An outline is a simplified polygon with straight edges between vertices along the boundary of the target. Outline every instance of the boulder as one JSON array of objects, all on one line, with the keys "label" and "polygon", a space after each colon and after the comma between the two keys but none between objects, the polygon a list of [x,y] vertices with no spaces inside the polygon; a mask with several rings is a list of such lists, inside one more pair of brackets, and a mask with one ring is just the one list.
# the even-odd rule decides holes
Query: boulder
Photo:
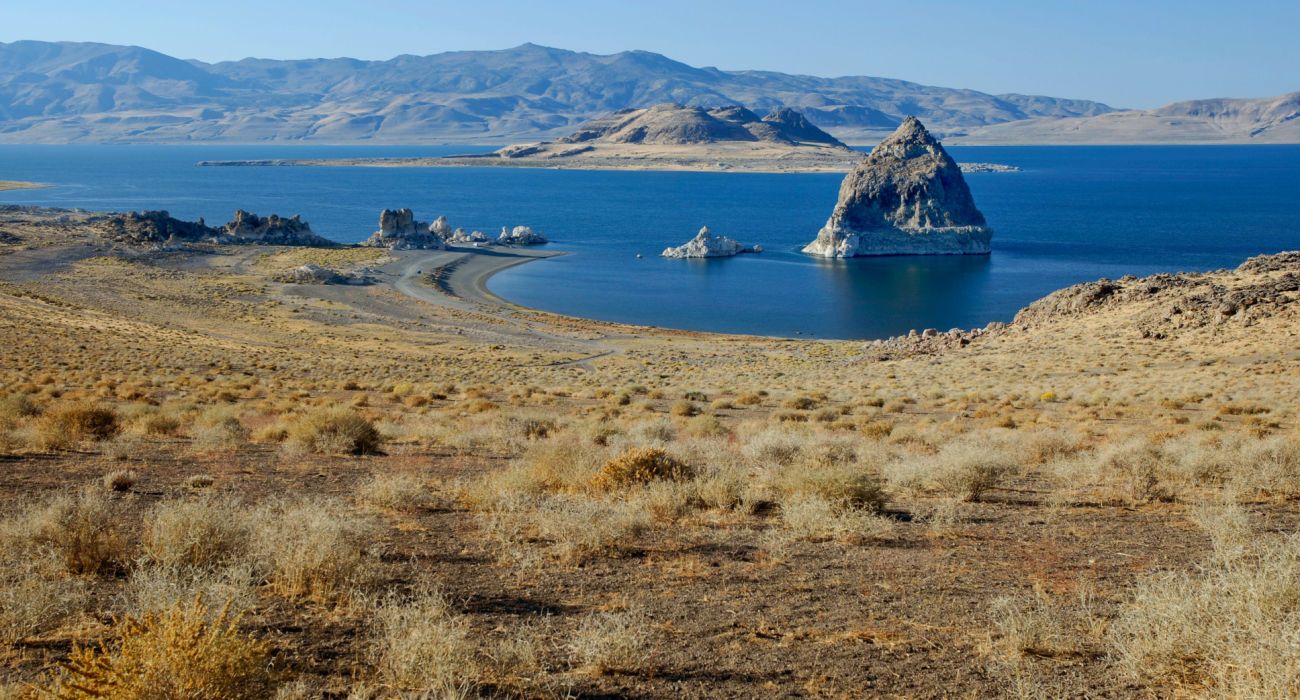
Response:
[{"label": "boulder", "polygon": [[844,178],[834,210],[815,240],[802,249],[805,253],[834,258],[877,255],[989,254],[992,231],[976,206],[958,165],[915,117],[908,117],[891,136],[884,140]]},{"label": "boulder", "polygon": [[726,236],[712,234],[706,226],[701,228],[695,237],[681,246],[667,248],[660,254],[664,257],[679,259],[692,258],[728,257],[743,253],[756,253],[761,252],[761,246],[746,247],[734,239]]}]

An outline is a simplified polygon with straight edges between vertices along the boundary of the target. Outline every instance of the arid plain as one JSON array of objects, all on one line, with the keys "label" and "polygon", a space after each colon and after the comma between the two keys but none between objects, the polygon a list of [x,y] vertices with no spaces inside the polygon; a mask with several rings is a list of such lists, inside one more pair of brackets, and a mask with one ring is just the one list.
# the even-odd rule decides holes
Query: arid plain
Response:
[{"label": "arid plain", "polygon": [[[1299,694],[1300,539],[1300,253],[1258,258],[1234,271],[1083,284],[1037,302],[1008,326],[869,342],[723,336],[596,323],[514,307],[486,294],[481,280],[504,260],[473,250],[433,251],[200,245],[154,250],[106,241],[88,213],[9,208],[0,211],[0,495],[6,503],[0,537],[0,697],[159,697],[159,689],[212,688],[212,697],[1284,697]],[[298,284],[286,275],[307,262],[369,278],[367,285]]]}]

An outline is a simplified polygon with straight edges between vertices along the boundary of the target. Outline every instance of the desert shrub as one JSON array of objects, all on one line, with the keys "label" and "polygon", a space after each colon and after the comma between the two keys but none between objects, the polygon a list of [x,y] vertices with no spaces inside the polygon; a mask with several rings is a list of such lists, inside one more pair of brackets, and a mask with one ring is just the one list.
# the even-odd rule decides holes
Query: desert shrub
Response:
[{"label": "desert shrub", "polygon": [[34,446],[40,449],[51,450],[71,449],[86,441],[101,441],[114,437],[120,430],[117,415],[111,408],[87,403],[79,403],[58,406],[42,414],[36,422],[33,437]]},{"label": "desert shrub", "polygon": [[379,680],[388,688],[399,693],[414,693],[424,697],[468,697],[477,682],[477,663],[467,621],[461,616],[454,613],[445,597],[438,590],[420,586],[409,599],[391,595],[381,601],[372,613],[373,637],[370,655]]},{"label": "desert shrub", "polygon": [[239,618],[224,610],[213,617],[201,600],[157,613],[148,613],[139,618],[127,617],[118,622],[115,631],[119,640],[114,644],[102,643],[96,647],[75,647],[63,672],[47,690],[52,697],[69,699],[110,697],[131,700],[154,698],[221,698],[225,700],[258,700],[274,695],[276,679],[270,665],[270,644],[239,632]]},{"label": "desert shrub", "polygon": [[689,400],[682,399],[673,403],[670,408],[670,413],[675,416],[684,417],[690,417],[699,414],[699,410],[695,403]]},{"label": "desert shrub", "polygon": [[797,466],[783,469],[773,477],[773,486],[777,491],[782,504],[788,499],[794,497],[814,496],[827,502],[840,509],[864,509],[870,512],[881,512],[888,500],[888,496],[879,477],[863,466],[850,463]]},{"label": "desert shrub", "polygon": [[316,410],[299,416],[288,425],[286,441],[290,446],[304,451],[327,454],[375,454],[379,452],[382,437],[370,420],[346,408],[326,408]]},{"label": "desert shrub", "polygon": [[752,406],[761,405],[763,401],[763,397],[759,394],[754,392],[747,392],[739,395],[734,401],[735,405],[748,406]]},{"label": "desert shrub", "polygon": [[691,419],[686,423],[685,432],[692,437],[701,438],[706,438],[717,437],[728,434],[728,430],[715,416],[709,415],[700,415]]},{"label": "desert shrub", "polygon": [[374,524],[349,512],[341,503],[322,500],[273,502],[257,510],[253,521],[252,550],[272,589],[289,598],[333,599],[359,582],[364,573],[365,552],[376,536]]},{"label": "desert shrub", "polygon": [[1217,557],[1199,571],[1159,573],[1140,583],[1132,601],[1111,625],[1110,640],[1117,666],[1128,675],[1171,694],[1232,698],[1278,698],[1300,696],[1300,675],[1296,670],[1296,630],[1300,628],[1300,535],[1257,539],[1243,552],[1231,558]]},{"label": "desert shrub", "polygon": [[109,565],[124,562],[126,553],[125,541],[119,531],[116,513],[109,495],[102,488],[88,486],[73,494],[56,496],[44,502],[31,505],[1,525],[8,548],[49,551],[62,560],[67,570],[76,574],[97,573]]},{"label": "desert shrub", "polygon": [[26,553],[14,552],[0,558],[0,646],[8,646],[28,636],[50,630],[85,608],[88,597],[86,582],[78,578],[72,578],[61,575],[62,562],[49,556],[32,556]]},{"label": "desert shrub", "polygon": [[801,493],[784,498],[781,502],[781,515],[782,529],[772,533],[770,540],[778,541],[789,539],[814,542],[836,539],[851,543],[859,543],[888,537],[894,530],[894,521],[877,515],[873,510],[866,508],[848,507],[814,493]]},{"label": "desert shrub", "polygon": [[237,614],[252,610],[256,603],[256,575],[250,562],[238,562],[228,565],[213,567],[201,567],[184,565],[143,563],[133,570],[124,587],[118,605],[126,614],[138,617],[151,612],[165,611],[200,598],[205,601],[210,601],[215,608],[209,608],[209,613],[214,615],[225,609]]},{"label": "desert shrub", "polygon": [[694,472],[691,467],[662,449],[652,447],[630,448],[605,463],[593,481],[596,488],[605,490],[614,489],[636,484],[645,484],[657,480],[678,481],[692,478]]},{"label": "desert shrub", "polygon": [[14,421],[35,416],[40,413],[40,408],[31,398],[24,394],[14,393],[0,397],[0,421]]},{"label": "desert shrub", "polygon": [[1254,489],[1271,496],[1282,498],[1293,498],[1300,495],[1300,440],[1279,436],[1244,444],[1235,457],[1232,467],[1232,481],[1241,486]]},{"label": "desert shrub", "polygon": [[645,511],[633,504],[623,502],[607,503],[580,496],[561,494],[537,499],[519,499],[509,503],[503,502],[488,516],[485,529],[490,538],[496,541],[503,559],[526,563],[536,560],[527,546],[542,543],[551,557],[565,563],[581,564],[599,557],[618,555],[629,541],[643,532],[649,527],[649,518]]},{"label": "desert shrub", "polygon": [[895,427],[892,422],[880,420],[874,420],[863,423],[858,430],[867,438],[875,440],[882,440],[890,435]]},{"label": "desert shrub", "polygon": [[144,413],[136,418],[134,426],[137,431],[145,435],[158,436],[171,436],[176,434],[181,426],[181,422],[177,417],[158,411]]},{"label": "desert shrub", "polygon": [[797,410],[810,410],[818,407],[818,402],[814,398],[806,396],[800,396],[791,398],[781,403],[785,408]]},{"label": "desert shrub", "polygon": [[1130,502],[1139,503],[1170,499],[1170,495],[1161,480],[1163,456],[1159,447],[1140,438],[1105,448],[1098,456],[1103,475],[1117,481],[1122,493]]},{"label": "desert shrub", "polygon": [[672,443],[676,438],[676,427],[668,420],[654,420],[639,423],[633,426],[628,432],[628,437],[631,441],[642,444],[649,443]]},{"label": "desert shrub", "polygon": [[1018,471],[1017,461],[1007,446],[986,435],[977,434],[957,438],[944,445],[936,455],[901,460],[887,465],[885,471],[886,479],[896,487],[937,493],[961,498],[968,501],[977,501],[989,490],[996,487]]},{"label": "desert shrub", "polygon": [[994,599],[990,612],[995,631],[994,644],[1004,657],[1014,661],[1024,657],[1047,658],[1097,657],[1103,654],[1107,619],[1099,612],[1089,589],[1082,586],[1073,598],[1054,599],[1041,592]]},{"label": "desert shrub", "polygon": [[406,474],[375,474],[357,486],[357,497],[360,502],[375,508],[405,511],[413,511],[427,508],[431,502],[430,494],[422,481],[417,477]]},{"label": "desert shrub", "polygon": [[584,618],[568,644],[568,648],[575,667],[586,672],[600,674],[616,671],[638,671],[649,656],[653,635],[649,618],[640,609],[614,612],[595,612]]},{"label": "desert shrub", "polygon": [[607,452],[604,448],[587,444],[573,436],[536,443],[506,469],[489,473],[464,485],[461,496],[476,508],[491,510],[501,501],[510,501],[518,497],[588,489],[607,457]]},{"label": "desert shrub", "polygon": [[132,470],[115,470],[104,475],[102,482],[105,488],[113,491],[122,492],[128,491],[138,482],[138,475]]},{"label": "desert shrub", "polygon": [[215,567],[229,563],[247,552],[252,531],[249,514],[236,503],[209,498],[195,500],[178,500],[159,503],[145,516],[142,537],[144,554],[152,562],[167,566]]},{"label": "desert shrub", "polygon": [[228,407],[217,407],[208,410],[201,414],[190,431],[194,449],[205,451],[226,451],[235,450],[249,439],[250,432],[241,422],[236,411]]},{"label": "desert shrub", "polygon": [[785,430],[772,428],[750,436],[743,446],[742,451],[745,456],[761,464],[790,465],[802,455],[807,441],[807,436]]}]

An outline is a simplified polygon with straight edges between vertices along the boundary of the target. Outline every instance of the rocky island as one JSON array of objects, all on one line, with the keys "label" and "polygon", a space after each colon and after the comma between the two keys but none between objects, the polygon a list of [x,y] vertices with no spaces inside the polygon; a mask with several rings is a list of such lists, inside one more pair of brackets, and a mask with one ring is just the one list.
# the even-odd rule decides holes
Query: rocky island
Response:
[{"label": "rocky island", "polygon": [[707,226],[701,228],[695,237],[683,245],[667,248],[661,253],[662,257],[678,259],[699,258],[729,257],[744,253],[757,253],[762,252],[761,246],[745,246],[734,239],[726,236],[711,233]]},{"label": "rocky island", "polygon": [[885,255],[989,254],[992,231],[977,208],[959,167],[916,117],[908,117],[891,136],[884,140],[844,178],[833,213],[814,241],[803,248],[804,253],[834,258]]}]

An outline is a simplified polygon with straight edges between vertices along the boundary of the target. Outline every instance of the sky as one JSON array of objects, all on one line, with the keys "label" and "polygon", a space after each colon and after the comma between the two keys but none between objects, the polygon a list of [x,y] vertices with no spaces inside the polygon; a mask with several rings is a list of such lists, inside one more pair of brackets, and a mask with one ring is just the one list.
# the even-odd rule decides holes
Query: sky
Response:
[{"label": "sky", "polygon": [[133,0],[0,0],[0,42],[24,39],[86,41],[138,45],[178,57],[214,61],[254,57],[270,58],[349,57],[370,59],[458,50],[509,48],[526,42],[602,54],[632,49],[652,50],[688,64],[734,70],[757,69],[824,76],[867,75],[996,93],[1012,92],[1098,100],[1117,107],[1148,108],[1190,98],[1270,96],[1300,90],[1300,0],[1169,1],[1165,0],[985,0],[981,1],[893,0],[659,0],[638,3],[621,0],[367,0],[223,0],[216,2]]}]

